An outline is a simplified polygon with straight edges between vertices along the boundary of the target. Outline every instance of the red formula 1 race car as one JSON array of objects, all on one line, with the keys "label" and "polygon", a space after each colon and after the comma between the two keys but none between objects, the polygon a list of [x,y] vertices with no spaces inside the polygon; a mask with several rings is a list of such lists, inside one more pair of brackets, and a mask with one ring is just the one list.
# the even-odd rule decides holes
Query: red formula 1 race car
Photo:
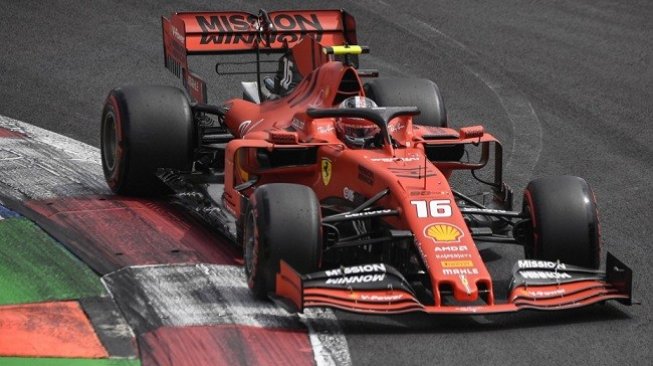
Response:
[{"label": "red formula 1 race car", "polygon": [[[442,97],[436,84],[426,79],[379,79],[377,71],[358,69],[358,56],[368,51],[357,43],[355,18],[341,10],[286,11],[177,13],[163,20],[165,66],[182,79],[187,93],[175,88],[160,86],[116,88],[109,94],[102,116],[102,161],[108,184],[115,193],[130,195],[168,195],[242,246],[248,285],[257,297],[275,299],[292,311],[317,306],[367,313],[401,313],[415,311],[448,314],[515,312],[524,309],[556,310],[578,307],[613,299],[630,305],[632,270],[608,253],[606,271],[600,271],[601,251],[596,203],[589,185],[581,178],[566,176],[536,179],[526,187],[522,208],[513,211],[511,190],[502,182],[502,145],[481,126],[450,129]],[[257,80],[243,83],[242,96],[218,105],[208,104],[206,82],[188,69],[188,55],[233,55],[250,56]],[[509,291],[498,291],[476,245],[488,242],[523,245],[526,257],[514,264]],[[456,177],[466,172],[488,190],[481,201],[463,193],[462,187],[451,188]],[[279,65],[272,77],[265,77],[263,58],[273,53]],[[220,75],[228,65],[223,62],[214,67]],[[230,66],[247,66],[248,62],[237,61]]]}]

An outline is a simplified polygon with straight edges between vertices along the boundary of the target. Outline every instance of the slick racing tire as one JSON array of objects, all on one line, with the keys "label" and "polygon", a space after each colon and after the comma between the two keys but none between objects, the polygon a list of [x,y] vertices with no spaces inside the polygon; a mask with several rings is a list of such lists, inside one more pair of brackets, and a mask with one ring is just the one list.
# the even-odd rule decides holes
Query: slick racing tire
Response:
[{"label": "slick racing tire", "polygon": [[318,269],[322,251],[321,214],[319,202],[315,194],[310,188],[301,185],[280,183],[259,186],[250,198],[245,218],[244,229],[244,250],[245,270],[249,287],[257,298],[264,299],[276,290],[276,275],[279,270],[280,259],[284,261],[301,274],[314,272]]},{"label": "slick racing tire", "polygon": [[599,221],[594,194],[586,181],[581,178],[571,176],[541,178],[530,182],[525,191],[524,198],[524,207],[530,216],[532,234],[525,244],[525,252],[527,258],[555,261],[595,269],[599,267],[601,254]]},{"label": "slick racing tire", "polygon": [[156,196],[169,193],[169,189],[155,176],[157,168],[169,168],[182,171],[192,170],[193,127],[192,112],[187,97],[180,89],[166,86],[130,86],[115,89],[110,92],[106,100],[102,115],[101,136],[101,146],[102,164],[105,178],[111,190],[117,194],[137,196]]},{"label": "slick racing tire", "polygon": [[443,98],[437,85],[432,81],[427,79],[411,78],[380,78],[371,81],[365,84],[365,88],[366,96],[372,99],[380,106],[417,106],[421,113],[413,118],[414,123],[418,125],[438,127],[447,127],[448,123],[447,114]]}]

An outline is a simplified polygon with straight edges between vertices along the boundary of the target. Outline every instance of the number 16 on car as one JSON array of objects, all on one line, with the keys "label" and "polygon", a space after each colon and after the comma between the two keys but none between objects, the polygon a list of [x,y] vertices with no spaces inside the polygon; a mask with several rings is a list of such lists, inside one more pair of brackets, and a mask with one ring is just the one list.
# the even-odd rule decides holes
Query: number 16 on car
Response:
[{"label": "number 16 on car", "polygon": [[418,218],[422,218],[433,217],[433,218],[450,217],[452,214],[451,201],[447,199],[443,200],[432,200],[428,201],[424,200],[414,200],[410,201],[411,205],[415,206],[417,213]]}]

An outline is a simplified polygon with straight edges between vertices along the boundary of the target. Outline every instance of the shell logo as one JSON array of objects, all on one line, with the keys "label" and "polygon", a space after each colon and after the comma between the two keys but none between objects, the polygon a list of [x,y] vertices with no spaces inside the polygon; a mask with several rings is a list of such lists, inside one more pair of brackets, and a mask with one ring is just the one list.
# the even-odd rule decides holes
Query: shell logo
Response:
[{"label": "shell logo", "polygon": [[438,223],[436,224],[432,224],[426,227],[424,231],[425,235],[431,238],[436,242],[458,242],[463,235],[463,232],[457,227],[453,225],[444,223]]}]

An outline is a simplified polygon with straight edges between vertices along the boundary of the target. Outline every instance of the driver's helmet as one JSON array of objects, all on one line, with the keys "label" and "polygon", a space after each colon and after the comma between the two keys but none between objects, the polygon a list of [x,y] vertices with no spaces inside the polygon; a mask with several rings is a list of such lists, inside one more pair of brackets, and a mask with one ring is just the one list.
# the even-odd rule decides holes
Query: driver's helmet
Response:
[{"label": "driver's helmet", "polygon": [[[349,145],[353,147],[362,148],[380,132],[380,128],[372,122],[361,118],[346,117],[336,119],[336,131],[339,137]],[[340,103],[339,108],[373,108],[378,106],[373,100],[366,97],[360,96],[351,96]]]}]

